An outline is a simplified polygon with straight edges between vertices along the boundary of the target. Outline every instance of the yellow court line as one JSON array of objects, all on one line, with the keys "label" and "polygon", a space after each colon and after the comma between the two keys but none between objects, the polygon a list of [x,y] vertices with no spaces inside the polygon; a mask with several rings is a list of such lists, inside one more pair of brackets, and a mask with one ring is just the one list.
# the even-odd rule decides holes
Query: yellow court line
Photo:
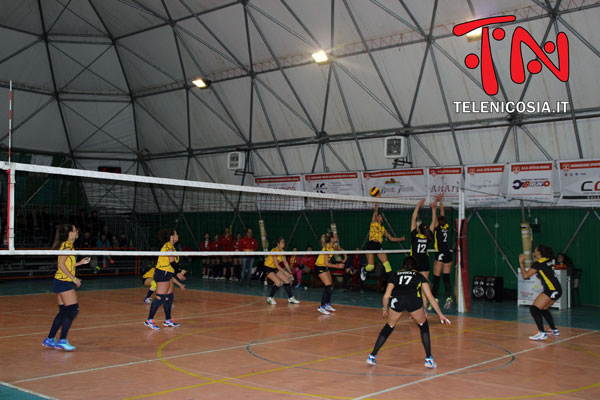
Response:
[{"label": "yellow court line", "polygon": [[565,344],[569,347],[575,348],[580,350],[597,358],[600,358],[600,354],[593,352],[588,349],[587,349],[580,345],[574,344]]},{"label": "yellow court line", "polygon": [[[131,400],[149,397],[194,388],[200,387],[216,383],[220,383],[254,390],[311,397],[338,399],[351,399],[354,397],[350,397],[327,395],[317,395],[308,393],[292,392],[243,385],[229,381],[265,374],[318,363],[335,359],[344,358],[369,352],[369,349],[324,358],[305,362],[241,375],[217,380],[187,371],[175,366],[167,360],[161,359],[168,366],[186,374],[207,380],[209,381],[194,385],[166,390],[149,394],[132,397],[123,400]],[[460,331],[433,336],[431,338],[437,338],[451,336],[463,333],[491,328],[495,326],[516,322],[514,321],[502,321],[480,327],[467,329]],[[169,340],[159,346],[157,353],[157,358],[162,358],[162,351],[166,345],[181,337],[189,336],[193,333],[189,333]],[[415,339],[409,341],[382,347],[388,349],[410,344],[419,343],[421,339]],[[291,336],[290,340],[295,339]]]},{"label": "yellow court line", "polygon": [[[467,399],[470,400],[514,400],[521,399],[536,398],[552,396],[565,394],[572,393],[585,390],[594,388],[600,386],[600,382],[594,384],[582,387],[561,391],[551,393],[547,393],[532,395],[527,395],[504,397],[483,398],[475,399]],[[373,400],[372,398],[368,400]]]}]

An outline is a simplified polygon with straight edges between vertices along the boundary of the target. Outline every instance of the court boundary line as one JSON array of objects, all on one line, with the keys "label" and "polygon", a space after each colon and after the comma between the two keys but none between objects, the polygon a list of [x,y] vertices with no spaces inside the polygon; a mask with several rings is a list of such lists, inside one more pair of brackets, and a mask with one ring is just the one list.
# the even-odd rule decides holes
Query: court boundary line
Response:
[{"label": "court boundary line", "polygon": [[3,381],[0,381],[0,385],[19,391],[36,396],[37,396],[44,399],[53,400],[59,400],[59,399],[42,394],[34,391],[19,387],[8,383]]},{"label": "court boundary line", "polygon": [[[187,353],[164,357],[160,357],[110,365],[82,370],[73,371],[50,375],[13,381],[13,383],[19,383],[28,382],[65,376],[108,369],[140,364],[145,363],[180,358],[203,354],[207,354],[216,352],[233,350],[246,347],[247,343],[238,345],[225,347],[221,348],[205,350],[197,352]],[[370,325],[340,330],[322,332],[288,338],[284,338],[260,343],[260,345],[269,344],[298,339],[303,339],[307,338],[348,332],[380,326],[382,324]],[[230,329],[236,327],[244,327],[242,326],[234,326],[228,325],[228,326],[209,328],[214,330],[221,329]]]},{"label": "court boundary line", "polygon": [[[370,393],[357,397],[352,398],[352,400],[364,400],[374,396],[390,392],[410,386],[460,372],[464,370],[476,367],[501,360],[511,356],[511,355],[505,355],[499,357],[453,370],[431,376],[386,389]],[[584,336],[597,332],[595,331],[591,331],[589,332],[585,332],[574,336],[538,346],[512,353],[512,357],[515,356],[537,350]]]}]

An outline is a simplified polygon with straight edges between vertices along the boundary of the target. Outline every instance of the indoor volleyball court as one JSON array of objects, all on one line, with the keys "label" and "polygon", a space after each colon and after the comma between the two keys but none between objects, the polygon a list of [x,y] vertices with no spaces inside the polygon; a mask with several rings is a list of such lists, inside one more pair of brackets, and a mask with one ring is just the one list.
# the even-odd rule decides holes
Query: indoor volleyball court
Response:
[{"label": "indoor volleyball court", "polygon": [[600,0],[0,0],[0,400],[312,400],[599,400],[600,393]]}]

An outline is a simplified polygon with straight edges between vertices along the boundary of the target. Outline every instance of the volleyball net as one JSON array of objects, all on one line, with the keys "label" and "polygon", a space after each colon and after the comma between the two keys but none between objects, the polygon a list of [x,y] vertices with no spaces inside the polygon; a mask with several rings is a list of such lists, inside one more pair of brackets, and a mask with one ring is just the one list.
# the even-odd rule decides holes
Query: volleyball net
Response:
[{"label": "volleyball net", "polygon": [[[410,218],[416,201],[296,191],[183,180],[15,163],[0,163],[0,168],[9,173],[3,175],[2,188],[6,219],[2,235],[6,242],[1,254],[26,255],[54,255],[66,253],[51,249],[56,226],[60,224],[73,224],[79,228],[79,243],[85,243],[86,249],[76,250],[72,254],[128,256],[134,253],[141,256],[158,256],[162,243],[158,243],[157,234],[163,228],[175,229],[181,237],[177,255],[193,257],[214,255],[214,251],[201,250],[206,239],[216,244],[227,229],[235,241],[238,235],[243,236],[251,228],[260,248],[247,255],[265,256],[280,237],[286,240],[286,254],[305,252],[309,245],[313,250],[310,254],[321,254],[321,235],[329,231],[335,232],[343,249],[332,254],[363,254],[376,251],[355,250],[365,248],[374,207],[378,206],[384,225],[392,236],[410,236]],[[408,252],[408,241],[398,243],[387,243],[385,251],[395,255]],[[430,222],[431,214],[427,204],[420,213],[425,222]],[[236,254],[235,249],[218,249],[219,255],[232,256]],[[136,248],[135,252],[122,248]]]}]

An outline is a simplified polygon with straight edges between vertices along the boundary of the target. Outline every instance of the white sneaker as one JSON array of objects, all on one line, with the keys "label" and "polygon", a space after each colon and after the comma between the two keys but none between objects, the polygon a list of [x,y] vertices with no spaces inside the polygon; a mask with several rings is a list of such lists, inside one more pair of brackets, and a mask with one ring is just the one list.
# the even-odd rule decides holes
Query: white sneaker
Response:
[{"label": "white sneaker", "polygon": [[367,364],[372,365],[376,365],[376,356],[370,355],[369,355],[366,361]]},{"label": "white sneaker", "polygon": [[538,332],[536,335],[532,336],[529,337],[529,340],[536,341],[546,340],[548,336],[545,332]]},{"label": "white sneaker", "polygon": [[365,267],[361,268],[360,273],[360,279],[363,281],[365,281],[367,276],[367,272],[365,268],[363,268]]},{"label": "white sneaker", "polygon": [[144,302],[146,304],[151,304],[153,300],[151,299],[153,298],[149,297],[145,299]]},{"label": "white sneaker", "polygon": [[266,302],[272,305],[276,305],[277,304],[275,300],[273,300],[275,299],[271,297],[267,297],[266,301],[268,301]]},{"label": "white sneaker", "polygon": [[325,315],[330,315],[330,312],[328,311],[327,310],[324,306],[319,306],[317,310],[321,313]]},{"label": "white sneaker", "polygon": [[438,366],[437,365],[434,360],[433,357],[428,357],[430,358],[426,358],[425,361],[424,366],[428,368],[434,369]]},{"label": "white sneaker", "polygon": [[222,280],[226,279],[225,276],[221,276],[221,277],[217,279]]},{"label": "white sneaker", "polygon": [[332,304],[327,304],[325,307],[326,310],[331,312],[335,312],[337,310],[330,305]]},{"label": "white sneaker", "polygon": [[545,332],[545,333],[550,336],[559,336],[560,334],[558,329],[550,329]]},{"label": "white sneaker", "polygon": [[300,303],[293,295],[292,297],[288,298],[288,303],[294,304],[298,304]]}]

